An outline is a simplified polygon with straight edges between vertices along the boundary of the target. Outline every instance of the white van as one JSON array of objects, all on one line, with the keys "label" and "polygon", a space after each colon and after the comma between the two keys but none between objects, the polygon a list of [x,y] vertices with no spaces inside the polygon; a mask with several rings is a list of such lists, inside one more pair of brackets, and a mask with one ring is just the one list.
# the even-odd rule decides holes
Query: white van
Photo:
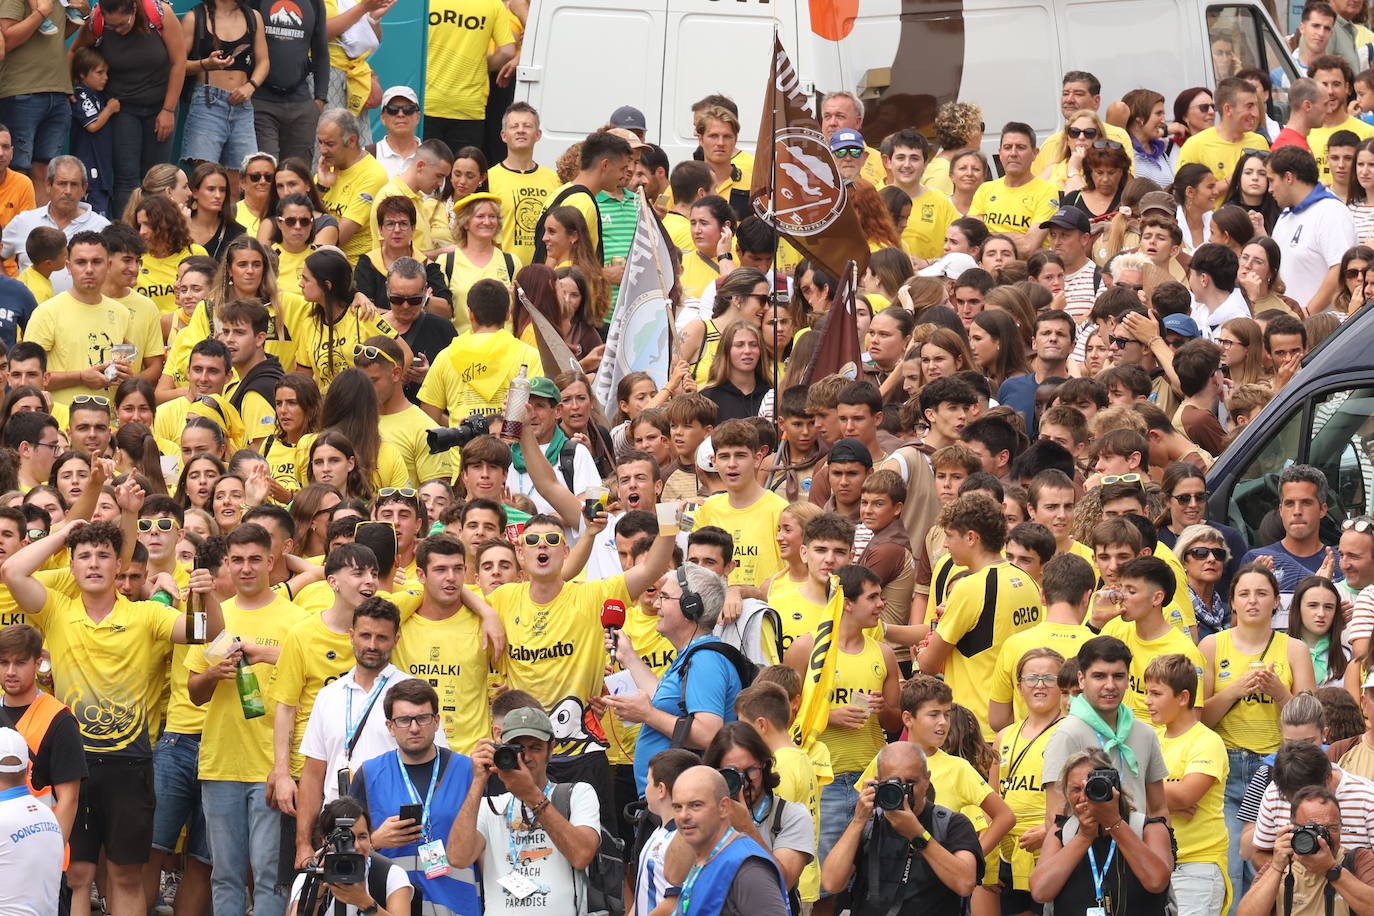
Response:
[{"label": "white van", "polygon": [[[649,140],[664,147],[672,162],[688,157],[696,146],[690,111],[692,103],[716,91],[737,101],[742,121],[741,146],[752,148],[757,135],[774,23],[808,91],[858,90],[867,105],[865,132],[871,145],[895,129],[913,124],[928,128],[938,104],[956,99],[978,103],[986,115],[985,149],[996,148],[998,128],[1009,119],[1030,122],[1042,140],[1062,125],[1059,103],[1062,73],[1073,69],[1090,71],[1102,81],[1104,104],[1133,88],[1148,87],[1164,93],[1168,110],[1176,93],[1195,85],[1215,86],[1218,79],[1211,52],[1214,42],[1229,42],[1240,67],[1294,70],[1290,54],[1261,0],[628,0],[541,0],[533,5],[518,73],[517,96],[540,110],[546,146],[539,155],[544,161],[604,123],[615,108],[631,104],[646,114]],[[828,8],[850,12],[840,27],[812,23],[813,11]],[[821,33],[841,33],[835,41]]]}]

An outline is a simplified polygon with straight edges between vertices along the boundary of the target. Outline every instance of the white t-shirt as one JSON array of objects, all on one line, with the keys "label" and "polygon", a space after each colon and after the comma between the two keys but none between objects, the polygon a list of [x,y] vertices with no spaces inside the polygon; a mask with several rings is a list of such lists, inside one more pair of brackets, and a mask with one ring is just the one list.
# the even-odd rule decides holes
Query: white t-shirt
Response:
[{"label": "white t-shirt", "polygon": [[668,825],[660,825],[649,837],[640,855],[636,888],[636,898],[635,913],[650,914],[664,897],[664,893],[669,885],[664,875],[664,859],[667,849],[675,834],[675,826],[670,829]]},{"label": "white t-shirt", "polygon": [[[413,896],[413,887],[405,870],[393,863],[387,874],[386,887],[386,894],[388,899],[398,890],[402,888],[410,888]],[[288,908],[297,901],[300,896],[305,879],[305,874],[297,874],[290,890],[290,898],[288,902]],[[350,904],[345,906],[345,916],[357,916],[358,909]],[[377,901],[381,906],[385,907],[386,901]],[[369,858],[367,867],[370,871],[371,863]],[[333,914],[332,906],[327,912]]]},{"label": "white t-shirt", "polygon": [[22,785],[0,793],[0,877],[0,914],[7,916],[53,916],[57,913],[64,852],[64,842],[61,828],[51,810]]},{"label": "white t-shirt", "polygon": [[1285,211],[1279,216],[1271,236],[1281,249],[1280,275],[1290,296],[1305,308],[1315,294],[1332,266],[1338,265],[1345,251],[1357,243],[1355,225],[1350,211],[1337,199],[1333,197],[1317,201],[1299,212]]},{"label": "white t-shirt", "polygon": [[[373,707],[361,726],[361,733],[350,759],[346,753],[348,737],[367,707],[370,690],[365,690],[355,681],[356,667],[322,688],[318,694],[302,737],[301,754],[307,758],[325,761],[324,804],[338,798],[337,773],[347,765],[355,774],[365,761],[395,749],[396,745],[387,727],[384,709],[385,693],[379,694]],[[381,690],[388,692],[398,683],[412,678],[390,664],[379,674],[374,689],[384,677],[386,684]],[[441,721],[435,736],[435,744],[440,747],[449,748]]]},{"label": "white t-shirt", "polygon": [[1236,287],[1222,303],[1214,311],[1210,311],[1206,305],[1194,299],[1190,315],[1197,325],[1205,339],[1214,340],[1222,325],[1233,318],[1251,316],[1251,310],[1240,288]]},{"label": "white t-shirt", "polygon": [[[499,884],[499,879],[512,871],[509,820],[522,817],[520,804],[509,792],[493,798],[483,799],[479,806],[477,829],[486,841],[480,860],[485,916],[501,916],[534,912],[581,913],[585,911],[585,890],[584,881],[554,844],[546,831],[536,825],[534,829],[515,831],[516,845],[522,861],[519,871],[538,887],[532,894],[546,898],[543,902],[515,899]],[[600,831],[599,801],[591,784],[579,783],[574,786],[570,800],[572,825]]]},{"label": "white t-shirt", "polygon": [[389,145],[385,135],[376,142],[375,157],[391,178],[396,178],[409,167],[418,154],[418,147],[416,152],[408,156],[402,156],[394,151]]},{"label": "white t-shirt", "polygon": [[[573,471],[573,486],[569,487],[572,493],[579,496],[584,493],[589,487],[601,485],[602,480],[590,451],[582,443],[577,443],[574,450]],[[553,507],[537,490],[528,473],[519,473],[513,465],[508,472],[507,486],[512,493],[529,495],[541,513],[555,514]],[[551,462],[555,475],[560,483],[566,484],[556,458]]]}]

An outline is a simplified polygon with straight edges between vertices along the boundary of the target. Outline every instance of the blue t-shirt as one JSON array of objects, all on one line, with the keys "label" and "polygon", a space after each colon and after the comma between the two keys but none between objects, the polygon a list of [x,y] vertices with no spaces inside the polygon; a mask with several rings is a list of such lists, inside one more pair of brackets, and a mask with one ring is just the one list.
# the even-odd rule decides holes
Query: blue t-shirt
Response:
[{"label": "blue t-shirt", "polygon": [[0,274],[0,339],[8,349],[14,347],[16,342],[16,328],[24,328],[38,304],[30,290],[20,281]]},{"label": "blue t-shirt", "polygon": [[[691,640],[677,656],[662,676],[652,701],[654,707],[677,718],[680,714],[679,701],[682,697],[681,674],[683,660],[692,654],[685,701],[687,713],[709,713],[720,716],[727,723],[735,720],[734,708],[735,698],[742,688],[739,676],[733,664],[721,653],[710,650],[691,651],[700,643],[717,641],[713,634],[704,634]],[[648,761],[657,753],[670,748],[672,737],[646,725],[641,727],[635,746],[634,773],[638,791],[642,795],[645,791]]]},{"label": "blue t-shirt", "polygon": [[999,404],[1010,406],[1020,413],[1025,421],[1028,435],[1032,441],[1038,436],[1038,426],[1035,408],[1036,394],[1038,386],[1033,373],[1025,373],[1005,379],[996,393],[996,399]]},{"label": "blue t-shirt", "polygon": [[[1273,625],[1274,629],[1286,629],[1289,604],[1298,584],[1309,575],[1315,575],[1327,557],[1327,548],[1323,547],[1311,556],[1300,557],[1289,552],[1280,541],[1250,550],[1242,559],[1242,565],[1253,561],[1262,556],[1273,557],[1273,571],[1278,580],[1280,593],[1280,610],[1274,614]],[[1345,577],[1341,568],[1338,547],[1330,547],[1334,560],[1333,581],[1343,581]]]}]

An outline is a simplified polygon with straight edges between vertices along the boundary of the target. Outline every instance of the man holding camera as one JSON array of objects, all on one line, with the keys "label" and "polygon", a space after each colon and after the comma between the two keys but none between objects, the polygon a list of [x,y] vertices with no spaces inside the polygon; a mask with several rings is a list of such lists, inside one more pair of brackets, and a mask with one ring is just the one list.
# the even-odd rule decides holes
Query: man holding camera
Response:
[{"label": "man holding camera", "polygon": [[1374,784],[1331,763],[1321,748],[1300,741],[1286,741],[1276,753],[1272,772],[1273,780],[1265,792],[1252,836],[1254,851],[1252,862],[1256,869],[1262,868],[1277,851],[1282,831],[1290,822],[1290,805],[1304,788],[1322,787],[1330,791],[1337,800],[1343,817],[1343,832],[1348,845],[1357,848],[1374,848]]},{"label": "man holding camera", "polygon": [[909,916],[962,911],[963,903],[982,879],[984,861],[977,834],[966,816],[930,802],[928,795],[930,786],[924,751],[908,741],[885,746],[877,757],[879,781],[869,781],[860,794],[851,822],[822,864],[821,881],[824,892],[839,894],[854,880],[850,905],[852,916]]},{"label": "man holding camera", "polygon": [[1311,785],[1298,790],[1292,799],[1291,812],[1292,822],[1279,829],[1270,862],[1258,872],[1249,890],[1238,906],[1237,916],[1289,916],[1306,913],[1339,916],[1374,913],[1374,853],[1367,849],[1346,850],[1341,847],[1341,806],[1335,794],[1325,786]]}]

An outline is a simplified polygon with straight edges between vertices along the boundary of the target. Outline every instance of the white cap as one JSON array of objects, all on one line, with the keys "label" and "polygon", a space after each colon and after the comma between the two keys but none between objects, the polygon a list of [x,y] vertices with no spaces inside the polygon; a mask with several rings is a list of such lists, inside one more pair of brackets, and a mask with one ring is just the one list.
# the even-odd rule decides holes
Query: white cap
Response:
[{"label": "white cap", "polygon": [[917,272],[917,276],[928,277],[943,277],[949,279],[955,279],[968,269],[978,267],[977,263],[972,256],[961,252],[953,252],[943,256]]},{"label": "white cap", "polygon": [[382,100],[383,104],[396,97],[401,97],[407,99],[413,103],[419,105],[418,97],[415,91],[410,87],[401,85],[402,86],[394,86],[388,89],[383,93]]},{"label": "white cap", "polygon": [[717,472],[714,462],[714,449],[711,438],[709,436],[702,441],[697,450],[695,461],[698,468],[703,471],[710,474],[716,474]]},{"label": "white cap", "polygon": [[1367,674],[1362,684],[1362,688],[1366,689],[1369,688],[1374,688],[1374,669],[1368,674]]},{"label": "white cap", "polygon": [[27,742],[17,731],[11,728],[0,728],[0,773],[19,773],[28,771],[30,760],[30,754]]}]

